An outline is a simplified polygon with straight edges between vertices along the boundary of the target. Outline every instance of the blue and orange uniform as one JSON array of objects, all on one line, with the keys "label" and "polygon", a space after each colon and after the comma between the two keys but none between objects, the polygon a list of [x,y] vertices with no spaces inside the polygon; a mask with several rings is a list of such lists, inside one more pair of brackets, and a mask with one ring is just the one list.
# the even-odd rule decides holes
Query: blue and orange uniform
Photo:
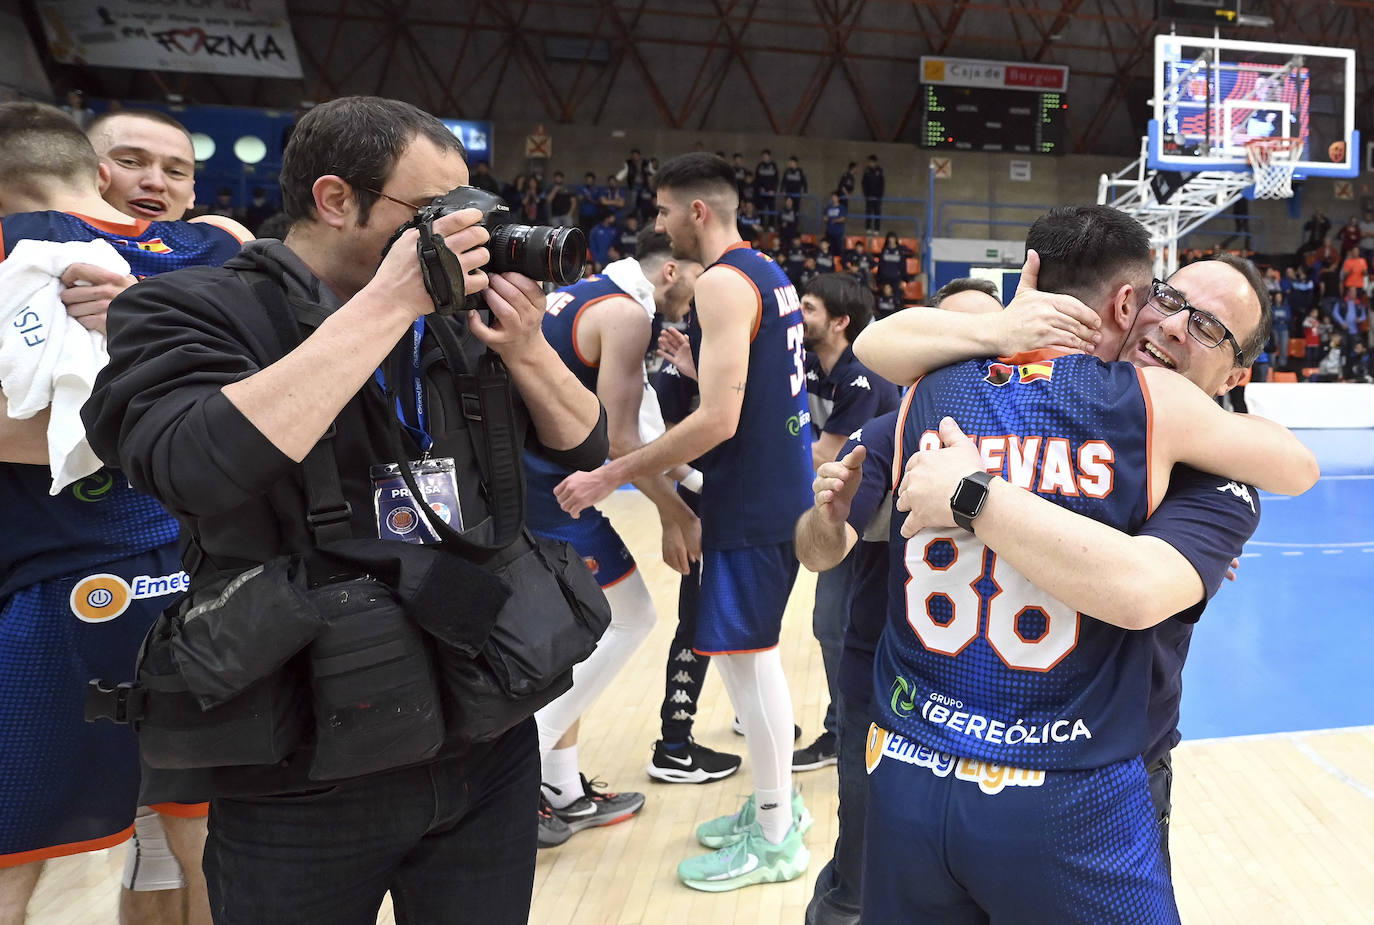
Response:
[{"label": "blue and orange uniform", "polygon": [[[542,536],[569,542],[584,560],[602,588],[610,587],[634,572],[637,563],[605,515],[594,507],[583,511],[576,520],[561,509],[554,495],[554,488],[573,471],[529,452],[523,455],[527,489],[527,523],[532,532]],[[581,384],[595,395],[597,391],[598,364],[582,356],[577,347],[576,334],[585,312],[597,304],[611,298],[635,298],[604,275],[592,275],[549,296],[542,324],[545,338]]]},{"label": "blue and orange uniform", "polygon": [[[869,778],[864,909],[882,919],[977,921],[1132,923],[1176,922],[1178,915],[1162,853],[1141,753],[1148,743],[1152,650],[1148,636],[1104,624],[1057,601],[963,530],[933,529],[903,538],[895,512],[890,530],[888,618],[875,658],[873,725],[867,746]],[[1150,513],[1149,398],[1134,367],[1074,356],[962,362],[925,377],[909,394],[898,423],[894,475],[920,448],[939,446],[938,423],[947,413],[977,439],[987,468],[1015,485],[1128,533],[1135,533]]]},{"label": "blue and orange uniform", "polygon": [[[50,498],[47,466],[0,463],[0,505],[5,511],[6,529],[0,537],[0,822],[0,868],[107,847],[129,837],[138,796],[139,774],[135,736],[127,726],[83,722],[85,683],[96,677],[127,678],[147,627],[187,586],[177,546],[178,524],[152,499],[131,489],[121,473],[104,467]],[[65,241],[106,240],[127,260],[135,276],[147,276],[187,266],[221,263],[239,251],[240,242],[226,231],[206,223],[103,222],[61,212],[20,213],[0,219],[0,238],[6,258],[20,240]]]},{"label": "blue and orange uniform", "polygon": [[[703,655],[770,649],[778,643],[782,615],[799,567],[791,541],[795,521],[811,505],[811,444],[800,300],[788,277],[768,256],[741,243],[730,247],[709,269],[728,268],[749,282],[757,296],[745,388],[736,434],[708,452],[699,462],[704,479],[701,501],[703,562],[700,612],[695,647]],[[695,326],[688,332],[694,359],[700,362],[700,331]]]}]

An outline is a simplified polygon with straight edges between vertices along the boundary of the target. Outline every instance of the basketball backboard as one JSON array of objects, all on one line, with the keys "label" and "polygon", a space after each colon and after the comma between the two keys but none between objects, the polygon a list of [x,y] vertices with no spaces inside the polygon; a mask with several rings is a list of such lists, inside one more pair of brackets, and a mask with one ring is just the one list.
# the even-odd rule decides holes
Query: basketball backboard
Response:
[{"label": "basketball backboard", "polygon": [[1353,49],[1241,41],[1201,36],[1159,35],[1155,40],[1154,116],[1149,125],[1148,164],[1152,169],[1174,171],[1251,170],[1245,143],[1258,139],[1296,139],[1303,148],[1296,158],[1295,177],[1316,176],[1349,177],[1358,174],[1361,150],[1354,124],[1355,53]]}]

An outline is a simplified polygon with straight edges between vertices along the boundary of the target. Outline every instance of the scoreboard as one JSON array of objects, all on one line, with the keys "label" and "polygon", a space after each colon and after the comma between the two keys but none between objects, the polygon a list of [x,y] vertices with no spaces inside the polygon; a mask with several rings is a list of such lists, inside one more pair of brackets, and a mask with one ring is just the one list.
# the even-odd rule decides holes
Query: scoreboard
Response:
[{"label": "scoreboard", "polygon": [[925,148],[972,151],[1059,155],[1065,153],[1068,106],[1066,93],[1046,91],[1025,92],[996,88],[926,84],[922,86],[923,101],[920,143]]},{"label": "scoreboard", "polygon": [[922,115],[919,144],[924,148],[953,150],[1057,155],[1065,153],[1067,114],[1068,67],[1051,64],[1004,62],[934,56],[922,56]]}]

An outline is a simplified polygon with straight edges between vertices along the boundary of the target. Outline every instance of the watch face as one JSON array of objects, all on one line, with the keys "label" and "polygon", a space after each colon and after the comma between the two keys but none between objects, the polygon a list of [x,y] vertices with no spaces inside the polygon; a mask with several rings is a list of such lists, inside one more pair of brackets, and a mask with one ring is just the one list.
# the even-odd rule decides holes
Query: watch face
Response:
[{"label": "watch face", "polygon": [[951,508],[957,512],[969,516],[974,516],[979,512],[983,500],[987,493],[987,486],[965,479],[961,480],[951,500]]}]

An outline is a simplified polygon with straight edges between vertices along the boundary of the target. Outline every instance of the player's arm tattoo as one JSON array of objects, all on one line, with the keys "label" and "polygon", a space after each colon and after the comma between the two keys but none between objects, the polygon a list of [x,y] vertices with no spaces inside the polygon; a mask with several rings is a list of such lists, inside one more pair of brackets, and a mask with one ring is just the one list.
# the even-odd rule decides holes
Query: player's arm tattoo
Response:
[{"label": "player's arm tattoo", "polygon": [[745,390],[745,383],[741,382],[734,385],[732,389],[742,394]]}]

